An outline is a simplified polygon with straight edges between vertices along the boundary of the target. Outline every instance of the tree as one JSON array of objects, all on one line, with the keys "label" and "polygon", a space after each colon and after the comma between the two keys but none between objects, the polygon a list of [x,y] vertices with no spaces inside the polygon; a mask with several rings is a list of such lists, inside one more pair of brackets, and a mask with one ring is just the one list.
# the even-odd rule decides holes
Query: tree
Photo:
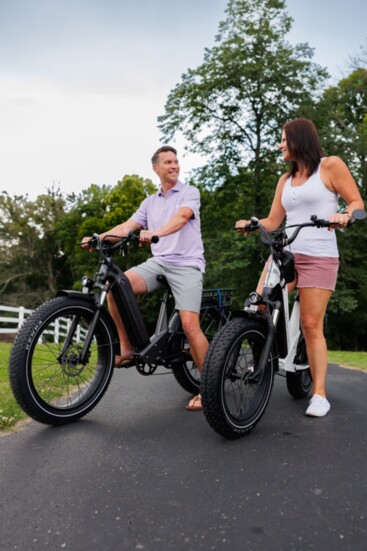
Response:
[{"label": "tree", "polygon": [[30,201],[27,196],[16,196],[12,198],[4,191],[0,196],[0,215],[1,219],[0,228],[0,301],[4,304],[23,305],[32,308],[56,292],[61,282],[68,279],[69,273],[68,263],[63,251],[62,244],[57,235],[56,228],[58,222],[63,218],[65,202],[59,190],[51,189],[47,194],[38,196],[35,202]]},{"label": "tree", "polygon": [[[125,176],[115,187],[107,186],[99,187],[93,184],[89,188],[78,195],[72,194],[64,198],[59,190],[49,189],[47,194],[38,196],[36,201],[30,201],[27,196],[10,196],[4,192],[0,196],[0,302],[4,304],[17,305],[33,308],[55,295],[58,290],[64,288],[81,288],[80,277],[86,273],[93,277],[98,264],[98,255],[89,254],[78,246],[83,236],[101,232],[129,218],[144,198],[156,190],[152,182],[136,176]],[[147,256],[147,251],[138,250],[130,262],[134,264]]]},{"label": "tree", "polygon": [[362,192],[366,197],[367,187],[367,69],[357,69],[348,76],[340,81],[337,85],[326,89],[317,107],[319,121],[318,125],[323,145],[327,154],[338,154],[345,160],[357,180]]},{"label": "tree", "polygon": [[[359,68],[343,79],[336,86],[326,89],[315,110],[315,116],[326,155],[339,155],[348,165],[357,183],[363,199],[367,200],[367,70]],[[365,348],[367,340],[367,284],[365,275],[367,270],[366,249],[366,223],[362,221],[346,232],[338,232],[338,239],[340,254],[340,267],[336,294],[332,298],[329,309],[328,337],[335,347],[345,348]],[[341,201],[341,209],[345,208]]]},{"label": "tree", "polygon": [[275,144],[280,140],[280,130],[283,123],[313,103],[327,75],[326,71],[311,62],[312,49],[304,43],[293,47],[286,42],[285,36],[290,29],[292,20],[285,11],[285,2],[281,0],[230,0],[226,9],[227,19],[220,23],[215,48],[205,50],[204,63],[195,69],[189,69],[169,95],[165,108],[165,114],[159,118],[160,128],[166,140],[172,139],[179,130],[186,140],[188,150],[206,155],[208,163],[201,175],[206,184],[222,184],[228,177],[239,176],[250,191],[252,199],[248,206],[250,214],[261,214],[268,208],[269,202],[266,191],[267,183],[274,183]]},{"label": "tree", "polygon": [[[74,217],[79,220],[74,240],[74,244],[81,241],[83,237],[97,233],[101,233],[127,220],[136,210],[144,198],[157,190],[151,180],[142,178],[136,175],[126,175],[114,186],[100,188],[94,184],[78,196],[73,198],[74,203],[67,218]],[[73,269],[75,276],[75,287],[80,288],[79,278],[86,273],[93,276],[97,259],[95,254],[87,254],[84,249],[76,248],[72,262]],[[134,264],[147,256],[146,252],[139,250],[134,253],[131,258],[124,259],[125,262]]]}]

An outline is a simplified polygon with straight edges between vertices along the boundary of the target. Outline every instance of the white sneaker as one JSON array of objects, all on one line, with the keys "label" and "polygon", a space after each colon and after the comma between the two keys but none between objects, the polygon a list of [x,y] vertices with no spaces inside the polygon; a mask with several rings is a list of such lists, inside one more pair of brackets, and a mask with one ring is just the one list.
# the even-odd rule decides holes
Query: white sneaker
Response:
[{"label": "white sneaker", "polygon": [[308,407],[306,411],[306,415],[311,416],[318,417],[322,417],[326,415],[330,409],[330,404],[327,399],[317,394],[315,394],[311,399]]}]

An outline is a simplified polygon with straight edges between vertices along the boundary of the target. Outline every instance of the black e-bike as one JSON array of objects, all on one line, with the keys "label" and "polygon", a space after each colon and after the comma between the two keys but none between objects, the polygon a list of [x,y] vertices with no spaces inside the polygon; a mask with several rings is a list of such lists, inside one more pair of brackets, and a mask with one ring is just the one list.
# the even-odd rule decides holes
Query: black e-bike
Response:
[{"label": "black e-bike", "polygon": [[[11,388],[18,403],[29,416],[43,424],[60,425],[72,422],[86,415],[102,398],[110,382],[114,369],[115,356],[120,354],[119,339],[115,325],[105,305],[107,294],[112,293],[134,351],[134,358],[131,364],[143,375],[152,375],[160,365],[172,371],[175,379],[188,393],[197,394],[200,390],[200,374],[191,356],[189,346],[182,328],[178,311],[171,307],[170,290],[164,276],[157,276],[164,290],[154,334],[150,336],[128,279],[124,273],[113,260],[113,255],[119,252],[126,255],[130,242],[139,240],[138,234],[130,233],[125,237],[107,236],[103,241],[94,236],[89,245],[100,252],[99,270],[94,280],[87,276],[82,278],[83,291],[65,290],[59,292],[57,297],[46,302],[33,311],[19,330],[12,348],[9,365]],[[220,327],[229,320],[233,289],[208,289],[203,292],[200,319],[202,329],[210,341]]]}]

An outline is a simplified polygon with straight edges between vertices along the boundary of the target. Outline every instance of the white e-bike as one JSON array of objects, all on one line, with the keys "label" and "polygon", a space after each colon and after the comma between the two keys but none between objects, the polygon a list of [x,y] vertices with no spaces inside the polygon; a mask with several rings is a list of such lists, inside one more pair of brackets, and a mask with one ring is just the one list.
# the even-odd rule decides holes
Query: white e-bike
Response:
[{"label": "white e-bike", "polygon": [[[284,248],[293,242],[304,227],[326,228],[334,225],[330,221],[321,219],[314,215],[309,222],[283,228],[269,235],[256,218],[252,218],[250,224],[243,228],[246,232],[259,231],[262,243],[270,248],[270,257],[262,293],[252,292],[247,299],[243,310],[232,313],[232,320],[219,331],[211,343],[205,360],[201,380],[201,389],[203,409],[208,422],[215,431],[227,438],[238,438],[249,432],[259,421],[264,413],[269,401],[276,372],[285,375],[289,393],[296,398],[304,398],[313,386],[307,358],[306,347],[300,324],[300,313],[298,296],[294,302],[291,315],[290,311],[287,284],[295,279],[294,259],[293,254]],[[366,213],[362,210],[355,210],[349,223],[366,218]],[[289,238],[286,231],[290,228],[295,228],[293,233]]]}]

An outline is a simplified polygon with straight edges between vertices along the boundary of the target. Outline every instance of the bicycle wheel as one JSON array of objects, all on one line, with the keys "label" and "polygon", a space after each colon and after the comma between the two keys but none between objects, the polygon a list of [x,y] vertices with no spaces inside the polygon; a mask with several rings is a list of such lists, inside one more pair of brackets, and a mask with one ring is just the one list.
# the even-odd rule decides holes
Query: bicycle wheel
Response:
[{"label": "bicycle wheel", "polygon": [[[299,370],[295,372],[286,372],[286,382],[288,391],[295,399],[301,399],[307,396],[312,387],[312,380],[310,370],[307,366],[307,368]],[[307,365],[308,363],[305,340],[303,334],[301,333],[297,347],[297,350],[294,365]]]},{"label": "bicycle wheel", "polygon": [[286,380],[288,392],[296,399],[301,399],[307,396],[312,387],[312,381],[311,374],[309,368],[300,370],[293,373],[289,372],[286,373]]},{"label": "bicycle wheel", "polygon": [[84,340],[95,312],[95,306],[86,299],[60,297],[46,302],[32,313],[20,330],[14,342],[11,354],[9,368],[12,391],[21,408],[32,418],[42,423],[53,425],[60,425],[72,422],[88,413],[101,399],[109,384],[113,371],[114,347],[114,331],[106,311],[102,311],[91,342],[86,363],[80,363],[78,358],[84,344]]},{"label": "bicycle wheel", "polygon": [[213,341],[210,347],[204,363],[201,386],[202,401],[204,413],[209,424],[216,432],[227,438],[238,438],[252,430],[264,413],[270,398],[274,380],[275,358],[272,352],[261,380],[257,382],[254,377],[266,337],[266,332],[263,325],[256,320],[250,320],[242,318],[236,318],[228,323],[218,334]]},{"label": "bicycle wheel", "polygon": [[[179,334],[176,345],[177,349],[182,352],[182,361],[176,365],[172,365],[172,371],[175,378],[183,389],[192,394],[198,394],[200,391],[201,377],[200,372],[191,356],[189,344],[181,328]],[[200,311],[200,327],[210,343],[214,336],[222,325],[228,321],[230,314],[229,310],[225,309],[220,312],[216,307],[203,307]]]}]

